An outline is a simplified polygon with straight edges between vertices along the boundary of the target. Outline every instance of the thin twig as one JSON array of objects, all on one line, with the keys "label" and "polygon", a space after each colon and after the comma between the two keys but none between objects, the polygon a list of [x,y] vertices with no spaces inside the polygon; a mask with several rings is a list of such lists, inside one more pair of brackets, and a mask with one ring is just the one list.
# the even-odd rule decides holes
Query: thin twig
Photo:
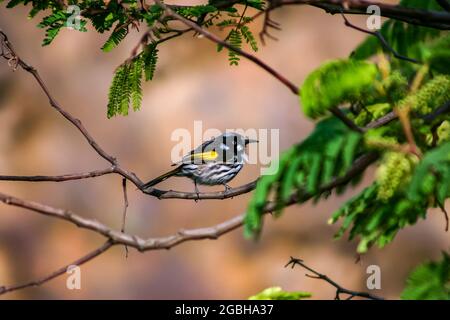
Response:
[{"label": "thin twig", "polygon": [[77,119],[59,105],[51,94],[46,85],[35,69],[20,58],[14,50],[5,33],[1,29],[0,32],[2,49],[6,49],[4,57],[15,64],[20,66],[26,71],[32,74],[48,98],[52,107],[56,109],[61,114],[77,128],[97,153],[112,164],[110,168],[93,172],[58,176],[0,176],[0,180],[19,181],[32,181],[37,182],[52,181],[57,182],[96,177],[106,174],[115,173],[120,175],[130,181],[139,189],[146,194],[162,199],[180,199],[201,200],[206,199],[210,200],[214,199],[221,200],[238,196],[252,191],[255,187],[257,181],[254,181],[245,185],[222,192],[197,193],[191,192],[184,192],[169,190],[162,190],[154,188],[143,190],[142,187],[144,183],[137,176],[137,175],[121,166],[117,159],[102,149],[96,141],[83,125],[79,119]]},{"label": "thin twig", "polygon": [[[179,230],[176,234],[158,238],[148,238],[146,239],[114,230],[95,220],[84,218],[67,210],[54,208],[49,206],[34,202],[21,199],[0,193],[0,201],[8,205],[24,208],[39,213],[49,216],[65,220],[74,224],[81,228],[88,229],[104,236],[108,239],[108,247],[101,252],[101,248],[73,263],[79,265],[81,261],[86,262],[99,255],[113,245],[118,244],[130,246],[142,252],[152,250],[169,249],[184,242],[201,240],[206,239],[218,239],[220,236],[230,232],[242,226],[244,221],[245,213],[211,227],[202,228],[187,230]],[[356,176],[360,175],[372,163],[377,159],[376,153],[368,153],[357,159],[347,173],[343,176],[335,179],[320,189],[319,193],[328,192],[336,187],[343,185],[347,183]],[[48,276],[24,286],[25,285],[11,287],[7,290],[0,290],[0,295],[9,292],[32,286],[38,283],[38,285],[51,280],[64,273],[62,269],[68,269],[64,267]],[[307,201],[315,195],[307,193],[300,195],[295,192],[286,203],[286,206]],[[268,202],[262,212],[269,213],[274,211],[276,207],[276,202]]]},{"label": "thin twig", "polygon": [[448,232],[449,228],[449,216],[444,204],[443,204],[438,201],[438,205],[444,215],[445,221],[445,231]]},{"label": "thin twig", "polygon": [[401,125],[409,146],[408,151],[413,154],[414,154],[420,159],[422,155],[422,153],[420,149],[417,145],[415,141],[413,133],[409,116],[410,110],[410,106],[406,106],[402,107],[398,107],[394,108],[394,112],[398,115]]},{"label": "thin twig", "polygon": [[450,12],[450,2],[449,2],[446,0],[436,0],[437,3],[445,10],[449,12]]},{"label": "thin twig", "polygon": [[[36,202],[25,200],[2,193],[0,193],[0,201],[7,205],[23,208],[42,214],[67,221],[81,228],[91,230],[111,240],[115,244],[127,245],[135,248],[141,251],[160,249],[166,249],[184,241],[195,239],[217,238],[217,231],[221,234],[224,229],[229,230],[230,224],[235,228],[242,224],[243,214],[237,217],[213,227],[198,229],[194,231],[179,231],[176,235],[160,238],[153,238],[145,239],[134,235],[130,235],[113,229],[96,220],[88,219],[76,214],[72,211],[53,207]],[[344,185],[356,176],[360,174],[372,163],[377,159],[378,155],[375,153],[367,153],[356,160],[353,165],[344,176],[336,178],[329,183],[321,187],[318,194],[330,191],[338,186]],[[305,192],[300,195],[294,192],[285,204],[290,205],[304,202],[316,195]],[[268,202],[262,212],[272,212],[276,207],[276,202]]]},{"label": "thin twig", "polygon": [[116,158],[109,154],[101,147],[84,126],[81,121],[62,108],[61,106],[52,95],[37,70],[19,57],[15,51],[6,34],[0,29],[0,31],[2,46],[6,47],[11,57],[9,58],[14,60],[16,65],[21,67],[32,75],[39,85],[40,87],[47,97],[51,106],[73,125],[77,128],[91,146],[97,153],[100,156],[109,162],[114,168],[114,172],[120,174],[138,186],[143,184],[141,180],[133,173],[126,170],[120,166]]},{"label": "thin twig", "polygon": [[347,289],[338,284],[333,280],[326,275],[320,273],[308,266],[300,259],[290,257],[290,261],[284,266],[287,267],[291,266],[292,270],[297,264],[315,275],[306,274],[306,276],[311,278],[324,280],[336,288],[336,293],[335,300],[341,300],[340,294],[345,294],[350,295],[346,298],[349,300],[355,297],[360,297],[372,300],[384,300],[383,298],[366,292],[355,291]]},{"label": "thin twig", "polygon": [[[145,239],[114,230],[94,220],[86,219],[67,210],[58,209],[34,202],[27,201],[0,193],[0,200],[6,204],[25,208],[46,215],[66,220],[82,228],[88,229],[105,236],[108,240],[105,245],[88,255],[78,260],[76,264],[84,263],[99,255],[114,244],[129,245],[141,251],[161,249],[168,249],[185,241],[205,239],[214,239],[241,226],[245,215],[241,215],[212,227],[189,230],[180,230],[177,234],[160,238],[151,238]],[[350,13],[367,14],[366,9],[369,4],[378,4],[382,9],[382,15],[388,17],[411,23],[444,29],[448,29],[450,25],[450,15],[447,13],[419,10],[359,0],[331,0],[321,1],[307,0],[301,1],[297,0],[280,0],[275,7],[293,4],[304,4],[320,7],[331,13]],[[61,108],[49,91],[37,71],[18,57],[4,33],[0,31],[0,35],[3,35],[1,56],[7,59],[10,66],[15,69],[19,66],[31,73],[49,99],[50,104],[54,108],[78,129],[93,148],[99,155],[112,164],[115,173],[134,183],[138,188],[142,186],[142,181],[133,173],[122,168],[114,157],[104,151],[89,133],[80,121]],[[299,91],[297,87],[273,69],[254,56],[234,47],[196,24],[192,21],[180,16],[159,0],[156,0],[157,4],[162,7],[174,18],[184,23],[207,38],[232,50],[252,61],[272,75],[289,88],[294,94],[298,95]],[[363,172],[378,156],[373,153],[365,155],[358,159],[344,177],[337,178],[327,185],[321,188],[320,192],[326,192],[335,187],[346,183],[355,176]],[[191,198],[191,193],[179,193],[172,191],[162,191],[155,189],[151,189],[146,193],[163,198],[177,197],[182,198]],[[307,201],[314,195],[306,193],[301,195],[297,194],[292,195],[286,205]],[[39,284],[54,278],[63,273],[57,271],[49,276],[37,281],[32,282],[31,285]],[[272,212],[275,208],[277,203],[272,202],[265,205],[264,212]],[[224,197],[233,196],[229,193],[210,193],[209,197]],[[240,191],[247,192],[254,188],[254,183],[241,187]],[[9,292],[13,290],[3,288],[0,293]],[[42,176],[35,181],[44,181]]]},{"label": "thin twig", "polygon": [[424,26],[439,29],[446,30],[450,30],[450,15],[448,12],[444,12],[431,10],[424,10],[415,8],[411,8],[374,1],[360,0],[277,0],[270,10],[273,10],[280,7],[294,5],[307,5],[317,7],[324,10],[328,13],[333,14],[345,13],[346,14],[353,14],[370,15],[371,13],[366,10],[371,5],[375,5],[379,7],[381,16],[388,18],[397,20],[416,25]]},{"label": "thin twig", "polygon": [[40,175],[30,176],[1,175],[0,176],[0,181],[13,181],[36,182],[61,182],[75,180],[85,179],[89,178],[93,178],[109,174],[115,173],[114,167],[110,167],[105,169],[92,171],[91,172],[70,174],[51,176]]},{"label": "thin twig", "polygon": [[360,133],[364,132],[364,130],[356,125],[353,121],[349,118],[337,107],[330,109],[330,112],[339,119],[348,127],[352,130]]},{"label": "thin twig", "polygon": [[263,26],[261,32],[259,33],[259,37],[263,45],[265,45],[265,37],[267,37],[273,40],[278,40],[277,38],[271,35],[268,31],[269,27],[270,28],[277,30],[281,30],[279,23],[276,22],[270,18],[271,10],[273,6],[274,1],[269,1],[269,4],[267,9],[260,12],[264,12],[264,17]]},{"label": "thin twig", "polygon": [[395,112],[391,111],[385,115],[373,121],[366,125],[367,126],[363,129],[366,131],[370,129],[377,128],[381,127],[389,123],[398,118],[398,116]]},{"label": "thin twig", "polygon": [[418,60],[414,59],[401,55],[389,45],[389,44],[381,34],[379,31],[370,31],[359,27],[350,23],[344,13],[342,13],[342,16],[344,20],[346,26],[347,26],[361,32],[372,35],[378,38],[380,42],[384,48],[392,53],[395,58],[406,61],[417,64],[421,63]]},{"label": "thin twig", "polygon": [[[121,232],[124,233],[125,231],[126,220],[127,210],[129,205],[127,191],[127,180],[128,179],[124,178],[122,180],[122,187],[124,202],[124,206],[123,210],[122,219]],[[126,258],[128,257],[128,248],[125,244]]]},{"label": "thin twig", "polygon": [[298,87],[274,69],[261,60],[255,56],[247,52],[233,46],[226,41],[224,41],[215,35],[193,22],[176,13],[170,8],[159,0],[154,1],[165,10],[167,14],[178,20],[182,22],[189,27],[193,29],[207,38],[212,41],[230,50],[235,52],[253,62],[259,66],[273,76],[290,89],[290,91],[297,95],[298,95],[299,91]]},{"label": "thin twig", "polygon": [[80,266],[102,254],[112,247],[113,243],[108,240],[103,245],[82,257],[69,264],[68,264],[41,278],[28,282],[19,285],[7,286],[0,286],[0,295],[23,289],[31,287],[35,287],[39,286],[56,278],[66,273],[69,267],[73,265]]},{"label": "thin twig", "polygon": [[450,101],[448,101],[445,103],[440,107],[439,107],[432,112],[426,115],[419,117],[421,118],[426,122],[431,122],[435,119],[441,115],[448,113],[450,113]]}]

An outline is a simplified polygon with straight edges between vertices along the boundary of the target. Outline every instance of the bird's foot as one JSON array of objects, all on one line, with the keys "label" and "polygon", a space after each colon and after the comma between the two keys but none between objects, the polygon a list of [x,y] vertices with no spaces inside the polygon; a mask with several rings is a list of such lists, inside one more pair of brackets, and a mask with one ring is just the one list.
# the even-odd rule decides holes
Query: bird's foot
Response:
[{"label": "bird's foot", "polygon": [[224,185],[225,189],[224,192],[225,194],[229,193],[232,189],[229,185],[225,184]]}]

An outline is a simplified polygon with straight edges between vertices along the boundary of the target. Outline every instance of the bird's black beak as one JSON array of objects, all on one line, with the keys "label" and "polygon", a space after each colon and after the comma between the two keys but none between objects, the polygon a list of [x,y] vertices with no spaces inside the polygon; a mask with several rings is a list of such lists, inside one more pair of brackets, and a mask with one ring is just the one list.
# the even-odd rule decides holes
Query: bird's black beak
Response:
[{"label": "bird's black beak", "polygon": [[258,143],[259,141],[255,139],[245,138],[245,145],[248,145],[250,143]]}]

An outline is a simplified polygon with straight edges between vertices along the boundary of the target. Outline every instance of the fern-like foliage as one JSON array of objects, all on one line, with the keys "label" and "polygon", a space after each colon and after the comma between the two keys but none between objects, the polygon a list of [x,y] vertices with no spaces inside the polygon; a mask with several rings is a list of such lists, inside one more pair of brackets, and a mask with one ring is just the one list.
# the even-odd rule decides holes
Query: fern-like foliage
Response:
[{"label": "fern-like foliage", "polygon": [[141,82],[143,70],[143,60],[142,58],[138,58],[133,62],[131,71],[129,72],[133,75],[130,78],[131,101],[132,107],[133,107],[133,111],[136,111],[140,109],[142,98],[142,93]]},{"label": "fern-like foliage", "polygon": [[[258,51],[258,44],[253,34],[249,28],[249,27],[244,24],[253,20],[249,17],[242,16],[239,20],[235,18],[229,19],[224,20],[216,25],[220,27],[225,27],[234,26],[225,39],[227,41],[235,48],[242,49],[242,45],[244,40],[254,52]],[[239,53],[232,50],[228,50],[228,58],[230,65],[238,65],[240,60]],[[223,44],[217,44],[217,50],[219,53],[223,48]]]},{"label": "fern-like foliage", "polygon": [[128,65],[122,65],[117,69],[113,78],[112,83],[109,90],[109,100],[107,108],[107,114],[108,118],[121,113],[121,102],[126,98],[124,93],[125,89],[128,70]]},{"label": "fern-like foliage", "polygon": [[[437,37],[442,33],[438,30],[406,23],[396,20],[387,20],[382,26],[380,33],[394,50],[401,55],[420,59],[420,54],[417,50],[417,45]],[[352,54],[352,57],[356,59],[366,59],[385,49],[377,38],[373,36],[369,36],[363,43],[358,46]],[[402,0],[398,5],[411,8],[430,10],[442,11],[442,9],[435,0],[424,1],[422,0]]]},{"label": "fern-like foliage", "polygon": [[[336,178],[345,174],[357,156],[361,155],[361,141],[362,135],[350,130],[336,118],[332,117],[319,122],[310,136],[301,143],[293,147],[281,155],[279,160],[274,162],[269,170],[277,169],[274,174],[262,176],[258,182],[254,195],[249,205],[245,219],[245,236],[253,236],[258,234],[262,226],[262,216],[265,205],[272,194],[277,204],[277,216],[281,213],[284,206],[295,192],[302,200],[306,194],[317,199],[320,195],[320,188],[326,185]],[[342,192],[345,188],[339,188],[337,192]]]},{"label": "fern-like foliage", "polygon": [[[134,110],[139,109],[138,104],[142,98],[141,86],[137,76],[138,72],[137,68],[141,66],[146,80],[152,80],[154,75],[158,56],[156,45],[185,33],[172,27],[169,22],[176,19],[164,14],[164,9],[156,3],[143,6],[138,0],[116,1],[70,1],[48,0],[39,1],[29,0],[8,0],[6,8],[13,8],[19,5],[32,6],[28,16],[33,19],[38,13],[47,12],[45,17],[38,26],[46,30],[43,46],[51,43],[63,28],[67,26],[67,20],[73,22],[75,12],[68,11],[70,5],[76,5],[80,12],[81,19],[75,22],[80,22],[79,31],[87,31],[86,25],[89,20],[97,32],[102,33],[111,32],[101,48],[104,52],[109,52],[119,45],[133,29],[145,25],[149,31],[148,35],[142,39],[143,50],[127,60],[117,71],[111,85],[108,106],[108,117],[119,114],[126,115],[131,104]],[[205,29],[212,26],[225,27],[233,27],[226,39],[234,48],[241,49],[244,42],[255,52],[258,48],[257,41],[247,25],[252,21],[252,17],[244,15],[248,6],[262,11],[264,7],[264,0],[247,0],[227,2],[222,0],[209,0],[207,4],[195,5],[171,5],[173,10],[184,17],[196,22],[200,26]],[[229,65],[238,65],[240,60],[239,54],[232,50],[228,50]]]},{"label": "fern-like foliage", "polygon": [[185,17],[190,19],[191,18],[196,18],[201,17],[210,13],[213,13],[218,11],[218,10],[215,6],[211,5],[196,5],[196,6],[176,8],[176,12]]},{"label": "fern-like foliage", "polygon": [[111,34],[108,39],[102,47],[101,49],[106,52],[108,52],[115,48],[126,36],[128,34],[128,30],[126,26],[120,26],[114,30]]},{"label": "fern-like foliage", "polygon": [[137,109],[136,105],[140,100],[142,95],[141,88],[142,67],[141,66],[142,62],[140,58],[136,58],[130,62],[125,63],[117,69],[110,88],[108,108],[107,116],[111,117],[119,114],[123,115],[127,115],[128,113],[130,101],[132,98],[133,108]]},{"label": "fern-like foliage", "polygon": [[421,60],[428,64],[433,72],[445,74],[450,75],[450,64],[447,62],[450,61],[450,34],[447,33],[431,42],[424,45],[420,45],[419,47],[421,51]]},{"label": "fern-like foliage", "polygon": [[414,224],[419,218],[425,218],[427,207],[427,202],[422,200],[418,202],[413,202],[405,198],[404,194],[397,194],[384,201],[380,201],[378,197],[380,190],[379,184],[375,183],[373,185],[365,189],[362,193],[348,201],[342,208],[335,212],[329,222],[330,224],[334,223],[339,219],[343,219],[342,226],[336,235],[336,239],[342,237],[346,230],[350,230],[349,239],[360,238],[357,250],[360,253],[365,253],[374,244],[383,247],[393,240],[399,229],[404,228],[405,226]]},{"label": "fern-like foliage", "polygon": [[[242,36],[240,32],[240,29],[234,29],[232,30],[231,30],[228,37],[229,41],[229,42],[234,48],[241,49],[242,47]],[[228,56],[229,64],[237,66],[238,65],[240,60],[239,53],[232,50],[228,50]]]},{"label": "fern-like foliage", "polygon": [[428,208],[437,206],[442,207],[445,200],[450,197],[450,141],[425,154],[418,164],[408,159],[409,154],[388,152],[386,160],[379,165],[377,181],[371,186],[367,188],[359,195],[350,200],[332,216],[330,223],[334,223],[339,219],[343,219],[342,226],[336,237],[341,237],[345,231],[350,230],[350,239],[360,238],[358,252],[364,253],[374,244],[382,247],[392,241],[399,229],[413,224],[420,218],[425,218]]},{"label": "fern-like foliage", "polygon": [[426,154],[420,162],[415,170],[408,190],[407,191],[408,198],[416,202],[420,201],[420,199],[427,199],[432,202],[435,198],[439,205],[443,205],[446,198],[450,197],[450,142],[446,142]]},{"label": "fern-like foliage", "polygon": [[253,34],[248,27],[248,26],[243,25],[240,29],[242,35],[246,42],[247,43],[248,43],[254,52],[258,51],[258,45],[256,40]]},{"label": "fern-like foliage", "polygon": [[[55,11],[54,13],[48,16],[44,17],[42,21],[38,25],[39,28],[45,28],[46,32],[45,37],[42,44],[44,46],[49,45],[55,38],[63,27],[65,27],[70,14],[63,11]],[[87,29],[85,27],[86,22],[81,20],[80,23],[80,27],[79,31],[87,32]]]},{"label": "fern-like foliage", "polygon": [[135,112],[140,109],[142,98],[142,87],[141,85],[143,74],[146,81],[154,79],[153,78],[156,67],[158,50],[156,43],[151,43],[137,56],[129,62],[126,62],[117,69],[110,88],[109,96],[109,100],[107,108],[107,114],[108,118],[117,115],[128,115],[130,104]]},{"label": "fern-like foliage", "polygon": [[152,80],[156,69],[156,66],[158,58],[158,51],[156,43],[152,43],[145,48],[142,54],[142,58],[144,63],[144,67],[145,77],[146,81]]},{"label": "fern-like foliage", "polygon": [[325,115],[330,108],[338,106],[343,103],[356,101],[362,98],[372,87],[378,74],[376,65],[368,62],[348,60],[334,60],[324,64],[314,71],[309,74],[301,88],[300,98],[304,114],[313,119]]},{"label": "fern-like foliage", "polygon": [[441,260],[436,262],[427,262],[414,269],[407,279],[406,286],[401,295],[401,298],[405,300],[450,300],[450,258],[449,254],[444,252]]}]

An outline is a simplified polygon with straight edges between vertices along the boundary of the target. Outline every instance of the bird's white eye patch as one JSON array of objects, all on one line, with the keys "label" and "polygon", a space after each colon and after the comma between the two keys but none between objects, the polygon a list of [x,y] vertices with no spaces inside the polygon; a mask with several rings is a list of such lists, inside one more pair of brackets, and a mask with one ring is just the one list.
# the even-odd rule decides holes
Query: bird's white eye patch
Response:
[{"label": "bird's white eye patch", "polygon": [[225,150],[229,150],[231,148],[225,144],[222,143],[221,145],[221,149]]}]

